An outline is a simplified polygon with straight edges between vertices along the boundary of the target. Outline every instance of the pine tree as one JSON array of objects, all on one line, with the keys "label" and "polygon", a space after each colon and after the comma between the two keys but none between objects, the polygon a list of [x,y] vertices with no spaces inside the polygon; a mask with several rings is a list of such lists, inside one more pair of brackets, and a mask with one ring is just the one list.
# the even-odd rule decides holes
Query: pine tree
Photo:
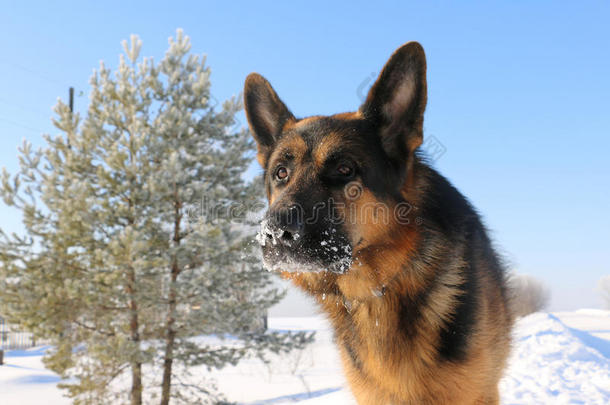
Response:
[{"label": "pine tree", "polygon": [[[235,115],[241,107],[237,98],[226,101],[218,112],[210,94],[210,72],[203,57],[190,54],[190,39],[179,30],[159,65],[149,58],[138,59],[142,42],[135,36],[123,44],[125,52],[114,75],[103,63],[91,78],[90,105],[83,119],[58,100],[54,123],[61,134],[46,137],[47,147],[34,151],[27,142],[20,149],[20,171],[12,176],[3,170],[0,192],[5,203],[22,211],[26,236],[0,234],[0,307],[4,315],[54,344],[44,361],[47,367],[72,380],[62,383],[76,404],[85,404],[173,402],[216,403],[222,398],[208,383],[194,382],[188,370],[201,364],[211,370],[236,363],[246,355],[287,351],[312,341],[312,335],[267,333],[252,323],[283,296],[249,250],[253,232],[245,213],[261,208],[260,183],[243,179],[252,159],[253,146],[246,129],[237,129]],[[209,335],[238,337],[228,345],[197,336]]]}]

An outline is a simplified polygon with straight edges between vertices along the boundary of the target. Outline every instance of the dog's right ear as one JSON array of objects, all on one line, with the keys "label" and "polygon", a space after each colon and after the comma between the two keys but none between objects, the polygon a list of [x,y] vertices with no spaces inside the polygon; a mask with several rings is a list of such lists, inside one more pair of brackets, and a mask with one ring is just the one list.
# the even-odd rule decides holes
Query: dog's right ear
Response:
[{"label": "dog's right ear", "polygon": [[250,73],[246,79],[244,90],[244,102],[246,115],[254,138],[258,145],[259,154],[258,159],[263,167],[267,155],[281,135],[282,130],[287,122],[295,119],[293,115],[279,97],[270,84],[264,77],[256,73]]}]

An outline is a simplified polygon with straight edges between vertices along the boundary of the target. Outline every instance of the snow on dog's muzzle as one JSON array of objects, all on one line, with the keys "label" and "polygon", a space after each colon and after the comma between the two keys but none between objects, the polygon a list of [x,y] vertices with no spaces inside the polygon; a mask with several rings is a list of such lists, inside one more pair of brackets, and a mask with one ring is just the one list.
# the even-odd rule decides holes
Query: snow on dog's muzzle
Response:
[{"label": "snow on dog's muzzle", "polygon": [[277,272],[311,272],[330,271],[336,273],[345,273],[351,265],[352,259],[352,248],[349,242],[337,226],[327,227],[323,230],[309,231],[302,226],[284,226],[272,217],[268,216],[262,222],[256,238],[263,251],[263,264],[267,270]]}]

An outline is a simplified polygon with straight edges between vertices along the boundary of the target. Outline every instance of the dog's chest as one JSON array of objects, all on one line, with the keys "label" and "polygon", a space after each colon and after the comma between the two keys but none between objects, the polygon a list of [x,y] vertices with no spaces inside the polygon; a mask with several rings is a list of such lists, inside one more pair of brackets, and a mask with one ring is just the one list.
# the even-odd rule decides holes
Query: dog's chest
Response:
[{"label": "dog's chest", "polygon": [[337,342],[348,356],[353,366],[363,372],[368,368],[375,369],[389,366],[388,359],[395,359],[401,354],[397,352],[396,330],[397,324],[394,314],[388,310],[387,306],[383,301],[383,296],[364,301],[344,299],[341,323],[337,330]]}]

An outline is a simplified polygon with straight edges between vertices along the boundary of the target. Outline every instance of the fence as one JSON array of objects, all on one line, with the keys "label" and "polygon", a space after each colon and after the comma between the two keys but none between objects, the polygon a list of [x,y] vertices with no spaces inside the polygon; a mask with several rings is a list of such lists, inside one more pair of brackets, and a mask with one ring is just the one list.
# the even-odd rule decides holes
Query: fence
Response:
[{"label": "fence", "polygon": [[0,350],[4,350],[23,349],[33,347],[37,343],[32,333],[19,331],[12,325],[6,323],[2,317],[0,317]]}]

